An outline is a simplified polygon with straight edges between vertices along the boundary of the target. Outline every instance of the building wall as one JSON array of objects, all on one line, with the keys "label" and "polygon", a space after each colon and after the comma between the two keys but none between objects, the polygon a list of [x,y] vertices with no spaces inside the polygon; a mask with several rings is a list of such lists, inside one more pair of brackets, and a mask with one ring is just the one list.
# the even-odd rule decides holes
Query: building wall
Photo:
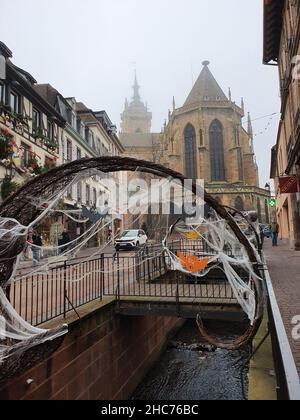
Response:
[{"label": "building wall", "polygon": [[[115,315],[113,305],[108,305],[95,313],[86,316],[70,325],[70,331],[60,349],[51,357],[21,376],[16,378],[0,390],[0,400],[7,400],[41,400],[45,399],[66,400],[84,399],[89,400],[127,400],[158,357],[166,342],[167,337],[173,329],[183,324],[176,318],[152,317],[122,317]],[[30,386],[26,382],[29,378],[34,381]]]},{"label": "building wall", "polygon": [[[32,121],[28,120],[29,127],[19,128],[15,128],[12,119],[9,120],[5,118],[4,112],[0,117],[0,127],[3,129],[8,129],[13,136],[19,149],[18,153],[21,157],[21,149],[23,145],[26,145],[32,156],[35,155],[39,166],[44,167],[47,158],[55,159],[55,165],[59,163],[60,158],[62,129],[53,122],[55,137],[57,144],[57,150],[52,150],[46,147],[43,142],[39,139],[34,138],[33,131]],[[26,98],[22,98],[23,104],[23,113],[32,119],[32,114],[33,104]],[[14,170],[12,174],[15,176],[14,182],[15,181],[20,184],[24,182],[27,176],[25,176],[22,172],[18,173]],[[41,112],[41,127],[47,127],[48,117]],[[0,179],[5,178],[6,171],[4,167],[0,165]],[[24,169],[30,166],[25,165],[20,168]],[[48,131],[44,130],[44,134],[46,135]]]},{"label": "building wall", "polygon": [[282,106],[281,110],[282,114],[281,121],[279,128],[275,159],[274,172],[272,175],[275,181],[275,189],[277,197],[277,207],[276,211],[279,225],[280,225],[280,237],[287,243],[293,246],[300,247],[300,194],[281,194],[279,188],[279,182],[278,177],[286,175],[298,175],[298,183],[300,192],[300,154],[299,150],[300,138],[300,86],[299,77],[294,78],[294,73],[295,69],[292,61],[293,57],[300,54],[299,29],[300,21],[295,2],[291,2],[285,1],[284,3],[281,33],[281,39],[279,51],[279,72]]},{"label": "building wall", "polygon": [[[185,152],[184,131],[188,124],[192,124],[195,129],[196,133],[197,165],[197,176],[205,180],[206,182],[211,183],[210,143],[209,132],[211,124],[215,119],[219,120],[223,127],[226,182],[231,183],[243,182],[247,185],[258,186],[258,177],[257,168],[254,159],[254,154],[250,147],[250,140],[249,135],[241,128],[241,116],[234,112],[232,107],[224,106],[216,104],[216,108],[202,108],[200,112],[198,107],[189,109],[185,107],[179,109],[174,112],[166,129],[165,136],[165,147],[166,153],[164,157],[166,162],[175,170],[185,173]],[[243,179],[239,179],[236,150],[241,147],[244,164],[244,170]],[[239,140],[239,144],[235,143],[234,130],[238,126]]]},{"label": "building wall", "polygon": [[[162,160],[164,165],[185,174],[185,146],[184,131],[188,124],[193,124],[196,134],[197,177],[205,180],[207,190],[213,195],[218,196],[222,204],[233,207],[238,197],[242,198],[244,205],[244,210],[258,210],[258,198],[262,203],[262,212],[261,222],[265,222],[269,217],[265,210],[265,199],[269,196],[268,192],[259,188],[258,170],[252,145],[252,137],[241,127],[242,110],[230,102],[221,103],[198,106],[185,106],[174,111],[166,128],[164,138],[164,151]],[[209,132],[211,124],[216,119],[223,125],[225,175],[225,182],[212,182],[211,173],[211,157]],[[242,190],[246,186],[251,186],[255,190],[255,194],[249,194]],[[239,168],[238,152],[242,154],[242,172]],[[236,188],[239,192],[233,193]]]}]

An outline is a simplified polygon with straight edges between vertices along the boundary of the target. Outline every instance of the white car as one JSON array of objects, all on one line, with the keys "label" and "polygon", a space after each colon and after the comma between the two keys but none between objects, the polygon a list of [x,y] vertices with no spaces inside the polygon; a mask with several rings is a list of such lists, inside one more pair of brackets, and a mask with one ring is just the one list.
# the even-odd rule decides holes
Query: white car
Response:
[{"label": "white car", "polygon": [[138,247],[146,244],[148,240],[148,238],[146,234],[143,230],[127,230],[123,232],[118,240],[116,240],[116,251],[132,249],[134,249],[138,248]]}]

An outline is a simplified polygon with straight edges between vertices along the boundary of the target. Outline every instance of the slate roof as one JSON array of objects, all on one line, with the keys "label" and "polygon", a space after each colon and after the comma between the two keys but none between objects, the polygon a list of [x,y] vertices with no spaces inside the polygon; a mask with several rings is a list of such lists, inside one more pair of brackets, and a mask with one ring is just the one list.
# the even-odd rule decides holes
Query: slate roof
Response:
[{"label": "slate roof", "polygon": [[204,60],[203,64],[203,68],[199,76],[188,97],[184,105],[184,106],[194,104],[201,101],[218,101],[216,100],[224,101],[228,101],[228,99],[223,91],[212,74],[209,68],[209,62]]}]

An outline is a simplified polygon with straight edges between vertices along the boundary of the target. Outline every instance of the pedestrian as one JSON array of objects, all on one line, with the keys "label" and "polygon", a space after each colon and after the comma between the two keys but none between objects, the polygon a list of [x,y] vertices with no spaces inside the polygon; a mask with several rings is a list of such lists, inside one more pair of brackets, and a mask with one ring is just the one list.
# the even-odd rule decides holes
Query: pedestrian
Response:
[{"label": "pedestrian", "polygon": [[33,265],[35,266],[39,264],[41,259],[41,255],[42,239],[40,235],[37,231],[34,231],[32,237],[32,247],[33,261]]},{"label": "pedestrian", "polygon": [[273,247],[277,247],[278,245],[278,239],[279,229],[279,225],[276,220],[274,220],[271,226],[272,238],[272,245]]},{"label": "pedestrian", "polygon": [[67,228],[64,228],[63,232],[62,233],[62,237],[59,241],[60,251],[61,255],[66,249],[67,251],[68,247],[67,245],[71,242],[70,236],[68,232]]},{"label": "pedestrian", "polygon": [[259,226],[260,232],[261,248],[262,249],[263,249],[265,237],[263,224]]}]

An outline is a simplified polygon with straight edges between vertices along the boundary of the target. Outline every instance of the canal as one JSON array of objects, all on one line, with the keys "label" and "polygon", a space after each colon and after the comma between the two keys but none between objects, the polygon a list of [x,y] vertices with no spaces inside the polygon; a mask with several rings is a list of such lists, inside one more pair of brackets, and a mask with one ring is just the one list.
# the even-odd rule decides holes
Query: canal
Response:
[{"label": "canal", "polygon": [[[206,345],[201,339],[194,321],[187,321],[183,327],[169,343],[165,352],[133,394],[132,399],[137,400],[156,401],[165,400],[244,400],[241,381],[241,369],[248,357],[250,349],[229,352],[224,350],[214,349]],[[217,334],[228,338],[236,336],[241,332],[241,324],[237,324],[218,322],[210,322],[208,327],[213,329]],[[243,378],[244,387],[247,394],[248,384],[246,368]]]}]

